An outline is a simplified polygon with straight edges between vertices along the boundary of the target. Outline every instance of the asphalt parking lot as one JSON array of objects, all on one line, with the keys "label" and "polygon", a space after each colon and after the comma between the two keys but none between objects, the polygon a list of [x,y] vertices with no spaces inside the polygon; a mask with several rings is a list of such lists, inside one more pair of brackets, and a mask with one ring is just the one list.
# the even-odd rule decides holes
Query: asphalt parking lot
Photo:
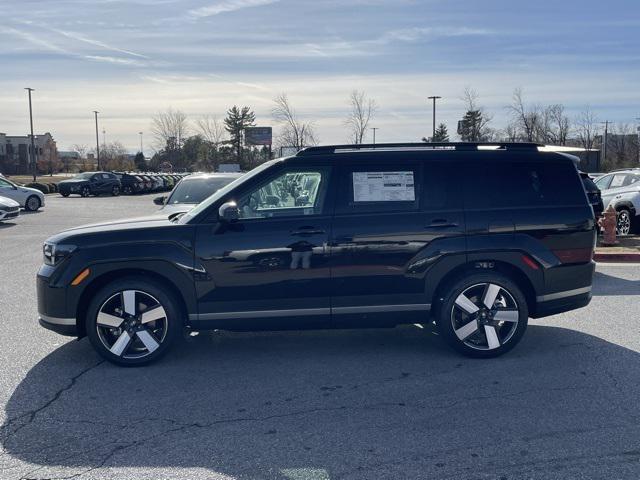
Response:
[{"label": "asphalt parking lot", "polygon": [[46,209],[0,226],[0,403],[0,479],[101,478],[126,479],[189,478],[245,478],[306,480],[435,478],[476,479],[640,478],[640,265],[598,266],[592,304],[585,309],[532,322],[522,343],[508,355],[494,360],[470,360],[451,352],[430,329],[410,326],[387,330],[234,334],[223,332],[201,334],[178,346],[164,359],[146,368],[122,369],[101,361],[85,340],[77,341],[48,332],[37,325],[34,276],[41,261],[41,243],[50,235],[69,227],[103,220],[154,213],[153,195],[136,197],[68,198],[48,196]]}]

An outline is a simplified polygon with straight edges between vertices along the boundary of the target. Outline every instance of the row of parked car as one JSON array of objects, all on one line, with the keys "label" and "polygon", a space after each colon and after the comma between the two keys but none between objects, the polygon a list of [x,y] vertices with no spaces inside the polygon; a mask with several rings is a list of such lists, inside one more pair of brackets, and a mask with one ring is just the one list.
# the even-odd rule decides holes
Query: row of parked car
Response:
[{"label": "row of parked car", "polygon": [[122,194],[131,195],[145,193],[170,191],[187,173],[176,174],[154,173],[108,172],[83,172],[70,179],[59,182],[58,187],[59,193],[65,197],[75,194],[85,197],[93,195],[108,194],[115,196]]}]

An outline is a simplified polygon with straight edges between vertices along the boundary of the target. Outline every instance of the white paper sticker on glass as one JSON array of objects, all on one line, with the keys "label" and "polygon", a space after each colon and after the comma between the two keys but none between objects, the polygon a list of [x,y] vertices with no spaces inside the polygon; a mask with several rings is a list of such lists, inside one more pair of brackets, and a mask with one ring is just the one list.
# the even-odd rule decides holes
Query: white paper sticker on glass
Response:
[{"label": "white paper sticker on glass", "polygon": [[415,193],[413,171],[398,171],[394,172],[353,172],[353,182],[354,202],[408,201],[415,201]]}]

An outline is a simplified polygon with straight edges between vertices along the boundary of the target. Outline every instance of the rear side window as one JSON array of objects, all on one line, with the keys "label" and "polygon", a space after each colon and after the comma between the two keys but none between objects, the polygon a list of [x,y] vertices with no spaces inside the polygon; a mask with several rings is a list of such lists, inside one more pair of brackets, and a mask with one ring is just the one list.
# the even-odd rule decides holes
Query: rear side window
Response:
[{"label": "rear side window", "polygon": [[468,178],[467,199],[467,208],[505,208],[547,206],[578,205],[584,204],[586,200],[583,184],[573,166],[565,163],[552,162],[483,162],[472,167]]},{"label": "rear side window", "polygon": [[420,170],[418,165],[401,162],[385,164],[345,166],[341,172],[336,213],[359,213],[405,211],[418,209],[420,198]]},{"label": "rear side window", "polygon": [[424,165],[423,197],[422,208],[427,211],[434,210],[440,210],[457,209],[461,208],[463,204],[462,185],[464,170],[464,165],[458,162],[452,161],[444,162],[426,162]]}]

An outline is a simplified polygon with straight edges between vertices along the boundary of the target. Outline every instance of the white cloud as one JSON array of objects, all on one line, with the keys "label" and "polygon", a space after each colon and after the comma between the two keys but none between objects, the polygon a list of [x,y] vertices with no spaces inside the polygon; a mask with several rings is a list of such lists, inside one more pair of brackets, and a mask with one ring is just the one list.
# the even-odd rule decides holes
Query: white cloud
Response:
[{"label": "white cloud", "polygon": [[26,31],[20,30],[14,28],[0,27],[0,32],[3,32],[7,34],[12,35],[25,40],[35,46],[37,46],[56,53],[67,54],[70,52],[54,43],[34,35]]},{"label": "white cloud", "polygon": [[117,47],[111,46],[103,42],[89,38],[80,34],[75,32],[62,30],[53,28],[49,30],[69,38],[103,48],[104,49],[124,54],[141,58],[148,58],[147,56],[128,50],[121,49]]},{"label": "white cloud", "polygon": [[281,0],[226,0],[211,5],[189,10],[188,15],[194,18],[201,18],[213,16],[223,13],[231,12],[243,9],[276,3]]}]

